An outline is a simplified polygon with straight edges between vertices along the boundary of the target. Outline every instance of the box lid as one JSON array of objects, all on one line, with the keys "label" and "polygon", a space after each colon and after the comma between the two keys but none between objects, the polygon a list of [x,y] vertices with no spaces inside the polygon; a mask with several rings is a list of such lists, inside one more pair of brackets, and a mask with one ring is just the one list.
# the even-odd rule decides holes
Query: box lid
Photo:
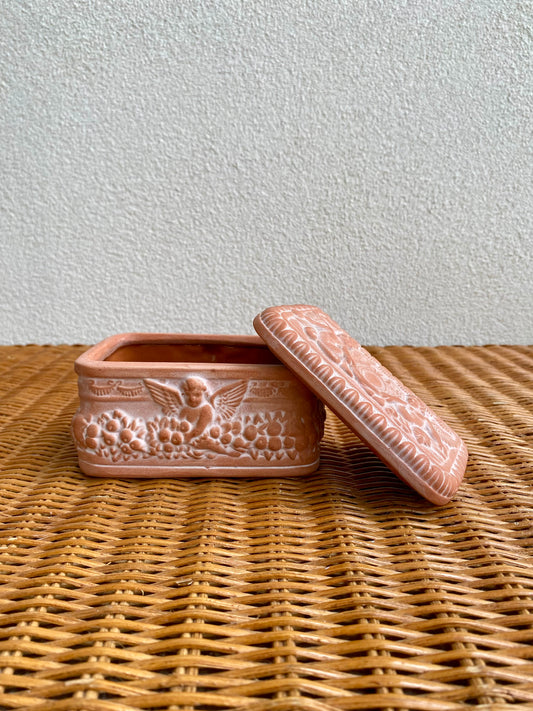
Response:
[{"label": "box lid", "polygon": [[324,312],[317,307],[306,305],[269,307],[255,318],[253,326],[275,355],[354,431],[397,476],[430,501],[437,504],[443,504],[450,500],[461,483],[466,467],[468,452],[462,440],[443,420]]}]

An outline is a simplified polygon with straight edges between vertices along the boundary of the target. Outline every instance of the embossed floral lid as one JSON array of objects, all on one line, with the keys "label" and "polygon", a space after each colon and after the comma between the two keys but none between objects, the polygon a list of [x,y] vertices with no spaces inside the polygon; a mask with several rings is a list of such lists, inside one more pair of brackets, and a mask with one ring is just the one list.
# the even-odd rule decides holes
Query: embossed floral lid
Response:
[{"label": "embossed floral lid", "polygon": [[396,475],[430,501],[437,504],[444,504],[453,497],[463,478],[468,456],[464,443],[456,433],[424,403],[395,377],[376,359],[319,308],[306,305],[269,307],[255,318],[253,326],[272,351],[290,369],[363,440]]}]

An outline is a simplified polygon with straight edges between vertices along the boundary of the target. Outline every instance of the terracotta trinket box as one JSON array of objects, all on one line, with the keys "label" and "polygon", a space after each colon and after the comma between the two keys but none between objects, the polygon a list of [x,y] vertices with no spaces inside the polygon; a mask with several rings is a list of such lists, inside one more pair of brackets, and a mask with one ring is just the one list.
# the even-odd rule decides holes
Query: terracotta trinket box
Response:
[{"label": "terracotta trinket box", "polygon": [[72,430],[81,470],[91,476],[120,477],[253,476],[289,476],[310,473],[317,468],[319,461],[319,443],[323,433],[324,406],[271,352],[258,336],[173,335],[163,334],[122,334],[105,339],[78,358],[75,365],[78,376],[80,407],[73,419]]},{"label": "terracotta trinket box", "polygon": [[236,336],[125,334],[107,338],[75,361],[79,379],[80,407],[73,420],[72,430],[82,471],[89,475],[117,477],[250,476],[283,476],[311,473],[318,467],[326,404],[401,479],[434,504],[449,502],[461,483],[469,455],[460,437],[434,412],[324,312],[312,305],[269,307],[253,320],[258,336]]}]

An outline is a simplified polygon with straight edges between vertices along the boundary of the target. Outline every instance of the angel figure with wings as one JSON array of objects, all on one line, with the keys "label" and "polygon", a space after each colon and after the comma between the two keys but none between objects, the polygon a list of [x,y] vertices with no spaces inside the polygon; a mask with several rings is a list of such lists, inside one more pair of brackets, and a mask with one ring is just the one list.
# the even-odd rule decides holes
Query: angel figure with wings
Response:
[{"label": "angel figure with wings", "polygon": [[190,376],[186,379],[181,392],[173,387],[156,381],[147,379],[144,381],[154,401],[161,406],[166,416],[177,416],[182,420],[188,423],[189,429],[184,435],[185,442],[191,442],[202,435],[206,429],[214,420],[216,415],[225,420],[229,420],[235,413],[245,396],[248,385],[246,381],[237,381],[221,387],[209,397],[207,383],[202,378]]}]

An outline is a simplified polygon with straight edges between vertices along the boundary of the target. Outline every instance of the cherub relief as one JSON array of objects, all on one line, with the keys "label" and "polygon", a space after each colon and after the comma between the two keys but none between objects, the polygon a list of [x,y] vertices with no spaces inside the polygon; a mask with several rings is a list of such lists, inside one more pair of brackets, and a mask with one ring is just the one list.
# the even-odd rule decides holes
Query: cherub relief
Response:
[{"label": "cherub relief", "polygon": [[231,419],[240,405],[246,393],[248,385],[247,381],[238,381],[221,387],[209,397],[207,382],[201,378],[192,376],[186,379],[181,391],[173,387],[154,380],[145,379],[145,383],[154,401],[161,406],[166,416],[176,416],[190,425],[190,429],[185,433],[184,438],[186,442],[190,442],[201,436],[210,424],[217,418],[221,420],[227,420]]}]

